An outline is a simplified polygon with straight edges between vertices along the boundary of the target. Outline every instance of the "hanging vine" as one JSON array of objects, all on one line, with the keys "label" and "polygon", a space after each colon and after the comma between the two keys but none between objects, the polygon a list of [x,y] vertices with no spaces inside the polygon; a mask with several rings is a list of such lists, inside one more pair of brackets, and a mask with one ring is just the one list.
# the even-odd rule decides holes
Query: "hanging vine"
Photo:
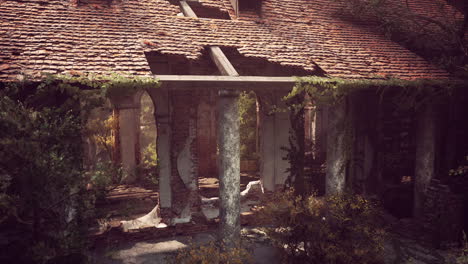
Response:
[{"label": "hanging vine", "polygon": [[[372,89],[376,90],[380,97],[380,101],[391,99],[402,110],[416,110],[425,104],[446,102],[449,97],[452,96],[455,90],[468,88],[468,81],[455,79],[437,80],[420,79],[418,80],[405,80],[392,78],[388,79],[353,79],[349,80],[345,79],[310,76],[297,78],[296,84],[290,93],[282,99],[287,103],[287,109],[290,113],[290,117],[292,129],[289,139],[289,147],[282,147],[288,153],[284,159],[289,161],[290,167],[288,171],[291,174],[287,180],[287,185],[295,188],[297,193],[302,195],[306,190],[304,176],[304,153],[305,149],[304,142],[304,122],[303,117],[305,104],[303,95],[308,94],[315,105],[332,105],[343,102],[350,93]],[[347,153],[342,154],[347,158],[346,164],[352,165],[352,145],[354,134],[352,119],[347,118],[343,126],[345,137],[345,148]],[[391,91],[393,96],[387,96]]]}]

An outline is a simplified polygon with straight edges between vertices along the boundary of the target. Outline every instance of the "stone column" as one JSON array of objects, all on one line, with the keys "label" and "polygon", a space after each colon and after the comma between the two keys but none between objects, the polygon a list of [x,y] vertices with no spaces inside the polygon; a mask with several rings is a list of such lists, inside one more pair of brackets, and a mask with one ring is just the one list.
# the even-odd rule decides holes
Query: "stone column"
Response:
[{"label": "stone column", "polygon": [[119,146],[118,146],[120,154],[120,161],[125,173],[123,181],[125,183],[133,183],[136,179],[135,169],[138,164],[139,156],[139,133],[140,99],[141,93],[128,96],[116,98],[111,98],[112,102],[118,113],[117,117],[119,126],[118,129],[118,137]]},{"label": "stone column", "polygon": [[428,104],[421,109],[417,114],[416,143],[415,172],[414,197],[413,212],[415,217],[421,217],[423,213],[423,208],[427,189],[431,181],[436,176],[436,153],[438,137],[437,130],[438,120],[436,110],[434,105]]},{"label": "stone column", "polygon": [[376,157],[377,152],[376,149],[377,140],[378,104],[379,99],[376,93],[372,91],[360,91],[349,94],[348,119],[348,123],[352,123],[352,128],[350,131],[353,141],[349,147],[351,148],[349,160],[351,161],[349,165],[348,178],[347,182],[352,191],[359,194],[368,194],[375,191],[378,187],[379,183],[375,181],[376,167],[377,160]]},{"label": "stone column", "polygon": [[219,90],[218,112],[219,116],[218,125],[219,166],[220,192],[220,240],[228,247],[236,246],[240,241],[240,144],[239,131],[238,92],[233,90]]},{"label": "stone column", "polygon": [[169,93],[167,88],[163,84],[160,88],[147,90],[152,99],[154,104],[155,114],[154,112],[157,128],[157,136],[156,143],[158,159],[159,181],[159,199],[161,209],[170,208],[172,204],[171,179],[171,169],[172,171],[171,162],[171,130],[170,107]]},{"label": "stone column", "polygon": [[346,98],[343,98],[342,101],[336,103],[329,108],[328,125],[327,152],[327,156],[326,161],[327,165],[326,172],[326,194],[331,195],[341,193],[345,190],[346,176],[346,161],[347,163],[346,155],[347,151],[345,142],[346,114]]}]

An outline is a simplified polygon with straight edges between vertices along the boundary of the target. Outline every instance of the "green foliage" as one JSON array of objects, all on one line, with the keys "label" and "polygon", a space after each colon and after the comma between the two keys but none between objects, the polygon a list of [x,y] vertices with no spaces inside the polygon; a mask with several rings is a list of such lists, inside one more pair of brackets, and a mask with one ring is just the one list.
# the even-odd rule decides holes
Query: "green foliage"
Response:
[{"label": "green foliage", "polygon": [[[70,75],[44,75],[40,82],[31,82],[26,79],[17,83],[0,84],[0,143],[0,232],[7,231],[7,245],[1,244],[0,263],[44,263],[50,260],[62,263],[61,258],[77,258],[83,260],[80,256],[85,248],[84,237],[87,231],[87,223],[93,213],[94,198],[108,191],[108,186],[121,178],[121,170],[108,163],[99,163],[91,173],[85,173],[82,163],[82,136],[94,136],[96,141],[105,148],[109,148],[110,140],[110,132],[115,122],[110,119],[100,124],[96,122],[87,122],[92,110],[103,105],[106,100],[105,96],[116,97],[128,95],[142,89],[157,87],[158,81],[148,77],[131,77],[115,74],[106,76],[89,74],[84,75],[76,74]],[[89,183],[96,185],[95,192],[86,189]]]},{"label": "green foliage", "polygon": [[242,247],[238,247],[231,249],[223,249],[221,248],[213,242],[211,242],[206,244],[197,246],[193,245],[188,248],[181,251],[176,255],[174,263],[181,264],[239,264],[252,263],[252,258],[250,254],[246,249]]},{"label": "green foliage", "polygon": [[155,142],[151,142],[143,151],[142,156],[143,156],[142,163],[145,167],[152,168],[156,168],[158,159],[157,156],[156,144]]},{"label": "green foliage", "polygon": [[[434,5],[428,8],[435,11],[429,15],[416,11],[403,1],[370,0],[334,0],[342,3],[343,7],[342,13],[352,18],[354,22],[368,24],[372,24],[378,26],[381,32],[391,39],[400,43],[409,49],[452,73],[458,74],[460,76],[468,77],[466,69],[468,58],[468,47],[465,36],[468,28],[468,18],[465,14],[462,20],[455,11],[449,12],[448,4],[439,0],[439,6],[434,10]],[[464,13],[468,13],[467,6],[466,5]]]},{"label": "green foliage", "polygon": [[117,97],[122,97],[130,95],[142,90],[151,89],[159,87],[159,81],[156,79],[151,77],[131,76],[116,73],[112,73],[108,75],[100,75],[91,73],[83,74],[74,72],[73,74],[64,74],[51,76],[65,84],[79,86],[100,90],[102,95],[110,98]]},{"label": "green foliage", "polygon": [[257,126],[256,103],[256,98],[254,92],[242,92],[239,97],[239,105],[240,127],[240,152],[241,160],[250,160],[258,158],[256,151],[256,132]]},{"label": "green foliage", "polygon": [[155,142],[151,142],[147,147],[143,149],[142,154],[142,163],[137,167],[137,171],[138,177],[145,176],[144,180],[149,180],[152,185],[157,186],[158,184],[158,159],[157,154],[156,143]]},{"label": "green foliage", "polygon": [[154,113],[154,105],[152,100],[150,96],[146,93],[144,93],[141,98],[140,125],[140,139],[141,161],[137,169],[138,178],[148,182],[156,187],[158,182],[157,169],[158,158],[157,156],[156,139],[157,135],[155,118]]},{"label": "green foliage", "polygon": [[430,79],[405,80],[393,78],[385,79],[349,79],[333,78],[310,76],[312,77],[302,77],[298,78],[295,86],[288,96],[285,97],[286,100],[304,92],[309,94],[313,102],[317,104],[333,104],[342,100],[351,93],[361,90],[374,89],[380,96],[382,101],[386,94],[392,92],[397,94],[392,98],[400,109],[417,109],[421,106],[428,103],[436,103],[446,100],[455,93],[456,90],[465,90],[468,85],[465,80],[457,79],[444,80]]},{"label": "green foliage", "polygon": [[312,188],[308,186],[308,182],[305,181],[305,174],[304,170],[305,162],[304,121],[304,111],[303,94],[296,94],[298,95],[288,97],[286,101],[290,115],[291,128],[288,139],[289,143],[288,147],[283,146],[281,149],[285,151],[286,155],[283,159],[288,161],[290,166],[287,170],[289,175],[286,181],[286,186],[294,188],[294,189],[298,195],[305,195],[306,191],[312,190]]},{"label": "green foliage", "polygon": [[89,118],[84,131],[87,137],[91,138],[93,142],[97,145],[97,147],[103,150],[107,157],[109,161],[113,160],[113,153],[112,149],[114,144],[113,139],[112,132],[118,129],[118,121],[115,116],[111,115],[107,119],[103,120],[99,117],[93,118]]},{"label": "green foliage", "polygon": [[81,252],[83,245],[82,235],[85,231],[83,221],[87,218],[89,213],[86,202],[88,198],[81,161],[81,143],[82,116],[80,110],[81,105],[84,111],[99,101],[75,87],[66,85],[57,85],[50,78],[39,84],[35,84],[27,82],[10,84],[0,92],[0,173],[2,185],[1,196],[2,211],[7,211],[2,227],[7,227],[15,223],[21,223],[22,229],[27,230],[23,240],[16,244],[10,244],[8,249],[13,251],[22,250],[21,255],[16,261],[20,263],[29,258],[40,264],[51,258]]},{"label": "green foliage", "polygon": [[109,161],[107,162],[98,162],[95,166],[94,170],[90,174],[90,181],[92,185],[92,190],[94,190],[97,199],[102,200],[106,197],[107,193],[112,190],[113,186],[121,182],[124,177],[124,171],[121,166],[116,166],[113,162]]},{"label": "green foliage", "polygon": [[275,226],[266,229],[267,233],[276,247],[283,253],[283,260],[287,263],[342,264],[363,263],[382,263],[383,242],[385,234],[377,219],[379,213],[374,204],[360,196],[352,195],[336,195],[323,198],[318,198],[314,196],[305,197],[295,196],[292,190],[278,195],[268,202],[262,212],[263,217],[270,220]]}]

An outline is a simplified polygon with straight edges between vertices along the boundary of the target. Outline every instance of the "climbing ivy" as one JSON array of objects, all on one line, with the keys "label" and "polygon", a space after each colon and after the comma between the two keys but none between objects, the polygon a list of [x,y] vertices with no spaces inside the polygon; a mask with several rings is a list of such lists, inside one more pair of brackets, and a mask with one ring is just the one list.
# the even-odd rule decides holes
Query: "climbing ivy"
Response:
[{"label": "climbing ivy", "polygon": [[70,74],[50,75],[48,77],[62,82],[62,85],[67,85],[91,88],[92,89],[99,89],[102,95],[110,98],[128,96],[134,94],[139,91],[147,89],[159,88],[159,80],[151,77],[141,76],[130,76],[117,73],[111,73],[106,75],[90,73],[86,74],[68,73]]},{"label": "climbing ivy", "polygon": [[0,84],[0,229],[9,231],[6,238],[7,244],[0,242],[3,251],[0,255],[0,263],[64,263],[64,259],[78,262],[84,260],[83,251],[86,247],[85,239],[87,223],[92,215],[93,202],[92,191],[85,189],[90,180],[83,166],[82,136],[86,135],[86,122],[92,110],[103,105],[107,97],[125,96],[143,89],[157,88],[159,81],[146,77],[131,77],[118,74],[103,75],[87,74],[75,74],[53,75],[43,75],[40,81],[32,81],[26,77],[22,81]]},{"label": "climbing ivy", "polygon": [[[289,161],[290,165],[289,171],[290,175],[287,182],[289,186],[294,186],[299,194],[309,191],[304,189],[304,141],[299,139],[303,137],[304,130],[304,126],[302,117],[304,113],[305,101],[304,102],[305,94],[308,94],[315,105],[331,105],[342,102],[349,94],[360,91],[373,89],[380,96],[380,100],[392,100],[399,110],[416,110],[422,106],[429,103],[439,103],[446,102],[454,94],[455,90],[468,88],[468,82],[465,80],[454,79],[432,80],[427,79],[409,80],[404,80],[395,78],[381,79],[348,79],[311,76],[297,78],[296,84],[288,95],[283,98],[287,105],[287,109],[276,109],[277,112],[286,110],[290,112],[291,125],[293,129],[290,134],[289,141],[289,146],[282,148],[288,153],[284,159]],[[345,135],[345,152],[351,152],[354,139],[353,121],[347,118],[342,128]],[[351,153],[344,153],[348,160],[352,158]],[[347,161],[352,164],[352,160]]]},{"label": "climbing ivy", "polygon": [[404,107],[418,107],[430,100],[438,98],[443,98],[452,94],[454,90],[468,87],[468,81],[459,79],[426,79],[406,80],[394,78],[382,79],[352,79],[332,78],[312,76],[308,77],[298,77],[295,85],[291,92],[283,99],[287,100],[302,92],[308,93],[316,104],[332,104],[340,100],[350,93],[355,92],[360,90],[375,89],[380,93],[382,99],[387,91],[391,90],[399,92],[399,96],[395,97],[400,101],[400,105]]}]

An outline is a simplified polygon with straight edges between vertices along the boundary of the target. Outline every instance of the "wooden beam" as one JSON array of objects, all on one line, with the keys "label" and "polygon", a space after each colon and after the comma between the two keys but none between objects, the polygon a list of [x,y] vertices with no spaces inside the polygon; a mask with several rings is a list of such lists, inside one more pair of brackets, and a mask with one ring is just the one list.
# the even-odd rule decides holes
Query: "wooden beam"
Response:
[{"label": "wooden beam", "polygon": [[[239,76],[239,75],[233,66],[223,52],[218,46],[211,46],[207,48],[209,48],[210,56],[214,62],[218,69],[222,75],[233,76]],[[198,18],[194,11],[192,9],[186,1],[180,1],[181,10],[185,16],[194,18]]]},{"label": "wooden beam", "polygon": [[233,66],[223,52],[218,46],[213,46],[208,48],[210,48],[210,56],[214,62],[221,73],[222,75],[231,76],[239,76],[239,75]]},{"label": "wooden beam", "polygon": [[238,0],[230,0],[231,3],[235,12],[236,16],[239,16],[239,5]]},{"label": "wooden beam", "polygon": [[202,75],[155,75],[154,77],[163,82],[210,82],[239,83],[252,83],[250,84],[259,83],[274,83],[293,84],[297,81],[295,77],[282,77],[260,76],[224,76]]},{"label": "wooden beam", "polygon": [[183,13],[186,17],[197,18],[198,18],[197,16],[192,9],[188,4],[186,1],[180,1],[180,6]]}]

